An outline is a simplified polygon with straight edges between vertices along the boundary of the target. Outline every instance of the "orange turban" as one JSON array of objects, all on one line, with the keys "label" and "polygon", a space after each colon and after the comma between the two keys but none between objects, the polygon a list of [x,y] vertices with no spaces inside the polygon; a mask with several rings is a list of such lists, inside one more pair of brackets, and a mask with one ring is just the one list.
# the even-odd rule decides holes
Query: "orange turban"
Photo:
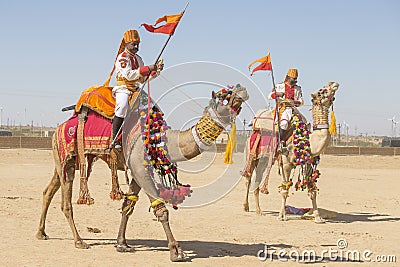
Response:
[{"label": "orange turban", "polygon": [[288,76],[292,78],[295,78],[295,80],[298,76],[298,70],[296,69],[289,69],[287,73],[287,77]]},{"label": "orange turban", "polygon": [[134,42],[140,42],[140,37],[137,30],[126,30],[124,34],[123,39],[125,43]]}]

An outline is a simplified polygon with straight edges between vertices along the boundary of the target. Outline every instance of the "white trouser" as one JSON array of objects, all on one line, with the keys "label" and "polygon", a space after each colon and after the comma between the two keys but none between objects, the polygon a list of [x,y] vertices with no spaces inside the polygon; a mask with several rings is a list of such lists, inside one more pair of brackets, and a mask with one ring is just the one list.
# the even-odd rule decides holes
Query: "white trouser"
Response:
[{"label": "white trouser", "polygon": [[290,108],[286,108],[283,112],[280,118],[280,124],[279,124],[281,129],[286,130],[288,129],[290,121],[291,121],[292,115],[292,109]]},{"label": "white trouser", "polygon": [[115,98],[116,98],[115,111],[115,116],[122,118],[125,118],[126,116],[129,105],[128,104],[128,99],[130,94],[129,90],[128,92],[120,90],[116,91],[118,92],[114,92]]}]

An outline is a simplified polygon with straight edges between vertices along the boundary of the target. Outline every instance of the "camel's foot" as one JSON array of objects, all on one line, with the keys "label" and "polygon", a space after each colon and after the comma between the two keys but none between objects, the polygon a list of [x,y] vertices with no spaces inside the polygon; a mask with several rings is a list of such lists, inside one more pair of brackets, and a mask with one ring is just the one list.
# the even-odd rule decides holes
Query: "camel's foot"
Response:
[{"label": "camel's foot", "polygon": [[256,214],[258,215],[262,215],[262,212],[260,208],[256,208]]},{"label": "camel's foot", "polygon": [[36,238],[40,240],[47,240],[49,238],[45,232],[43,231],[38,231],[36,234]]},{"label": "camel's foot", "polygon": [[244,203],[243,205],[243,209],[245,212],[249,212],[249,204],[248,203]]},{"label": "camel's foot", "polygon": [[123,253],[127,252],[131,252],[131,253],[135,251],[133,247],[128,246],[127,244],[123,244],[123,245],[118,244],[114,247],[116,247],[116,251],[119,252]]},{"label": "camel's foot", "polygon": [[314,221],[315,223],[320,224],[326,223],[326,220],[320,217],[317,218],[317,216]]},{"label": "camel's foot", "polygon": [[287,221],[287,217],[286,214],[281,213],[279,214],[277,219],[280,221]]},{"label": "camel's foot", "polygon": [[90,205],[94,204],[94,199],[89,196],[90,197],[79,197],[77,201],[77,204],[85,204]]},{"label": "camel's foot", "polygon": [[173,262],[177,262],[184,261],[186,256],[182,249],[181,250],[180,246],[176,243],[172,245],[169,245],[170,251],[170,260]]},{"label": "camel's foot", "polygon": [[119,189],[115,189],[111,190],[110,194],[109,195],[111,199],[115,200],[119,200],[123,199],[124,195],[124,194],[121,189],[117,188]]},{"label": "camel's foot", "polygon": [[89,245],[81,240],[75,242],[75,247],[79,249],[88,249],[89,247]]},{"label": "camel's foot", "polygon": [[321,217],[318,212],[314,212],[314,222],[318,224],[326,223],[326,220]]}]

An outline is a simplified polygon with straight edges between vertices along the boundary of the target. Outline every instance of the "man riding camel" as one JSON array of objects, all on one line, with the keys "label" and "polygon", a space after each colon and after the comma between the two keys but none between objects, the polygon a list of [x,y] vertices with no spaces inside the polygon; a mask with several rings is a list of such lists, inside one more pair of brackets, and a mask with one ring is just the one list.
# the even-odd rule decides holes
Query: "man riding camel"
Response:
[{"label": "man riding camel", "polygon": [[[282,146],[285,147],[285,140],[284,142],[285,131],[289,129],[291,119],[294,112],[300,114],[296,107],[302,106],[304,103],[301,87],[297,85],[298,71],[297,69],[289,69],[284,82],[277,84],[273,90],[268,97],[270,100],[275,99],[278,101],[279,107],[279,134]],[[278,116],[275,117],[278,118]]]},{"label": "man riding camel", "polygon": [[[163,64],[161,59],[155,64],[144,66],[143,59],[136,53],[139,51],[140,37],[136,30],[127,30],[124,34],[115,63],[116,79],[116,85],[112,91],[116,101],[114,113],[115,113],[112,126],[112,140],[115,140],[121,126],[126,116],[129,105],[128,100],[130,96],[139,90],[140,83],[144,83],[147,77],[154,78],[163,68]],[[121,144],[117,141],[114,146],[117,149],[121,149]]]}]

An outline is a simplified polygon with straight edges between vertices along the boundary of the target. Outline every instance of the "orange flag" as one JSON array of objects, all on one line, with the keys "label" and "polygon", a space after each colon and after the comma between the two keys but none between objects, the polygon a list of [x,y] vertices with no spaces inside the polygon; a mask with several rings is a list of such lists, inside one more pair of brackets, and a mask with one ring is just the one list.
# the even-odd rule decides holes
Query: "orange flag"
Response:
[{"label": "orange flag", "polygon": [[268,55],[264,57],[258,59],[254,61],[248,66],[248,67],[250,71],[251,66],[255,64],[256,62],[260,62],[262,64],[260,64],[255,68],[252,71],[250,75],[252,76],[254,72],[261,70],[272,70],[272,65],[270,55],[270,53],[268,53]]},{"label": "orange flag", "polygon": [[[168,15],[158,18],[155,24],[153,25],[146,24],[142,24],[142,26],[144,26],[147,31],[157,33],[162,33],[166,34],[173,35],[176,28],[183,14],[182,13],[180,14]],[[155,27],[158,23],[163,22],[163,21],[167,22],[163,25],[158,27]]]}]

